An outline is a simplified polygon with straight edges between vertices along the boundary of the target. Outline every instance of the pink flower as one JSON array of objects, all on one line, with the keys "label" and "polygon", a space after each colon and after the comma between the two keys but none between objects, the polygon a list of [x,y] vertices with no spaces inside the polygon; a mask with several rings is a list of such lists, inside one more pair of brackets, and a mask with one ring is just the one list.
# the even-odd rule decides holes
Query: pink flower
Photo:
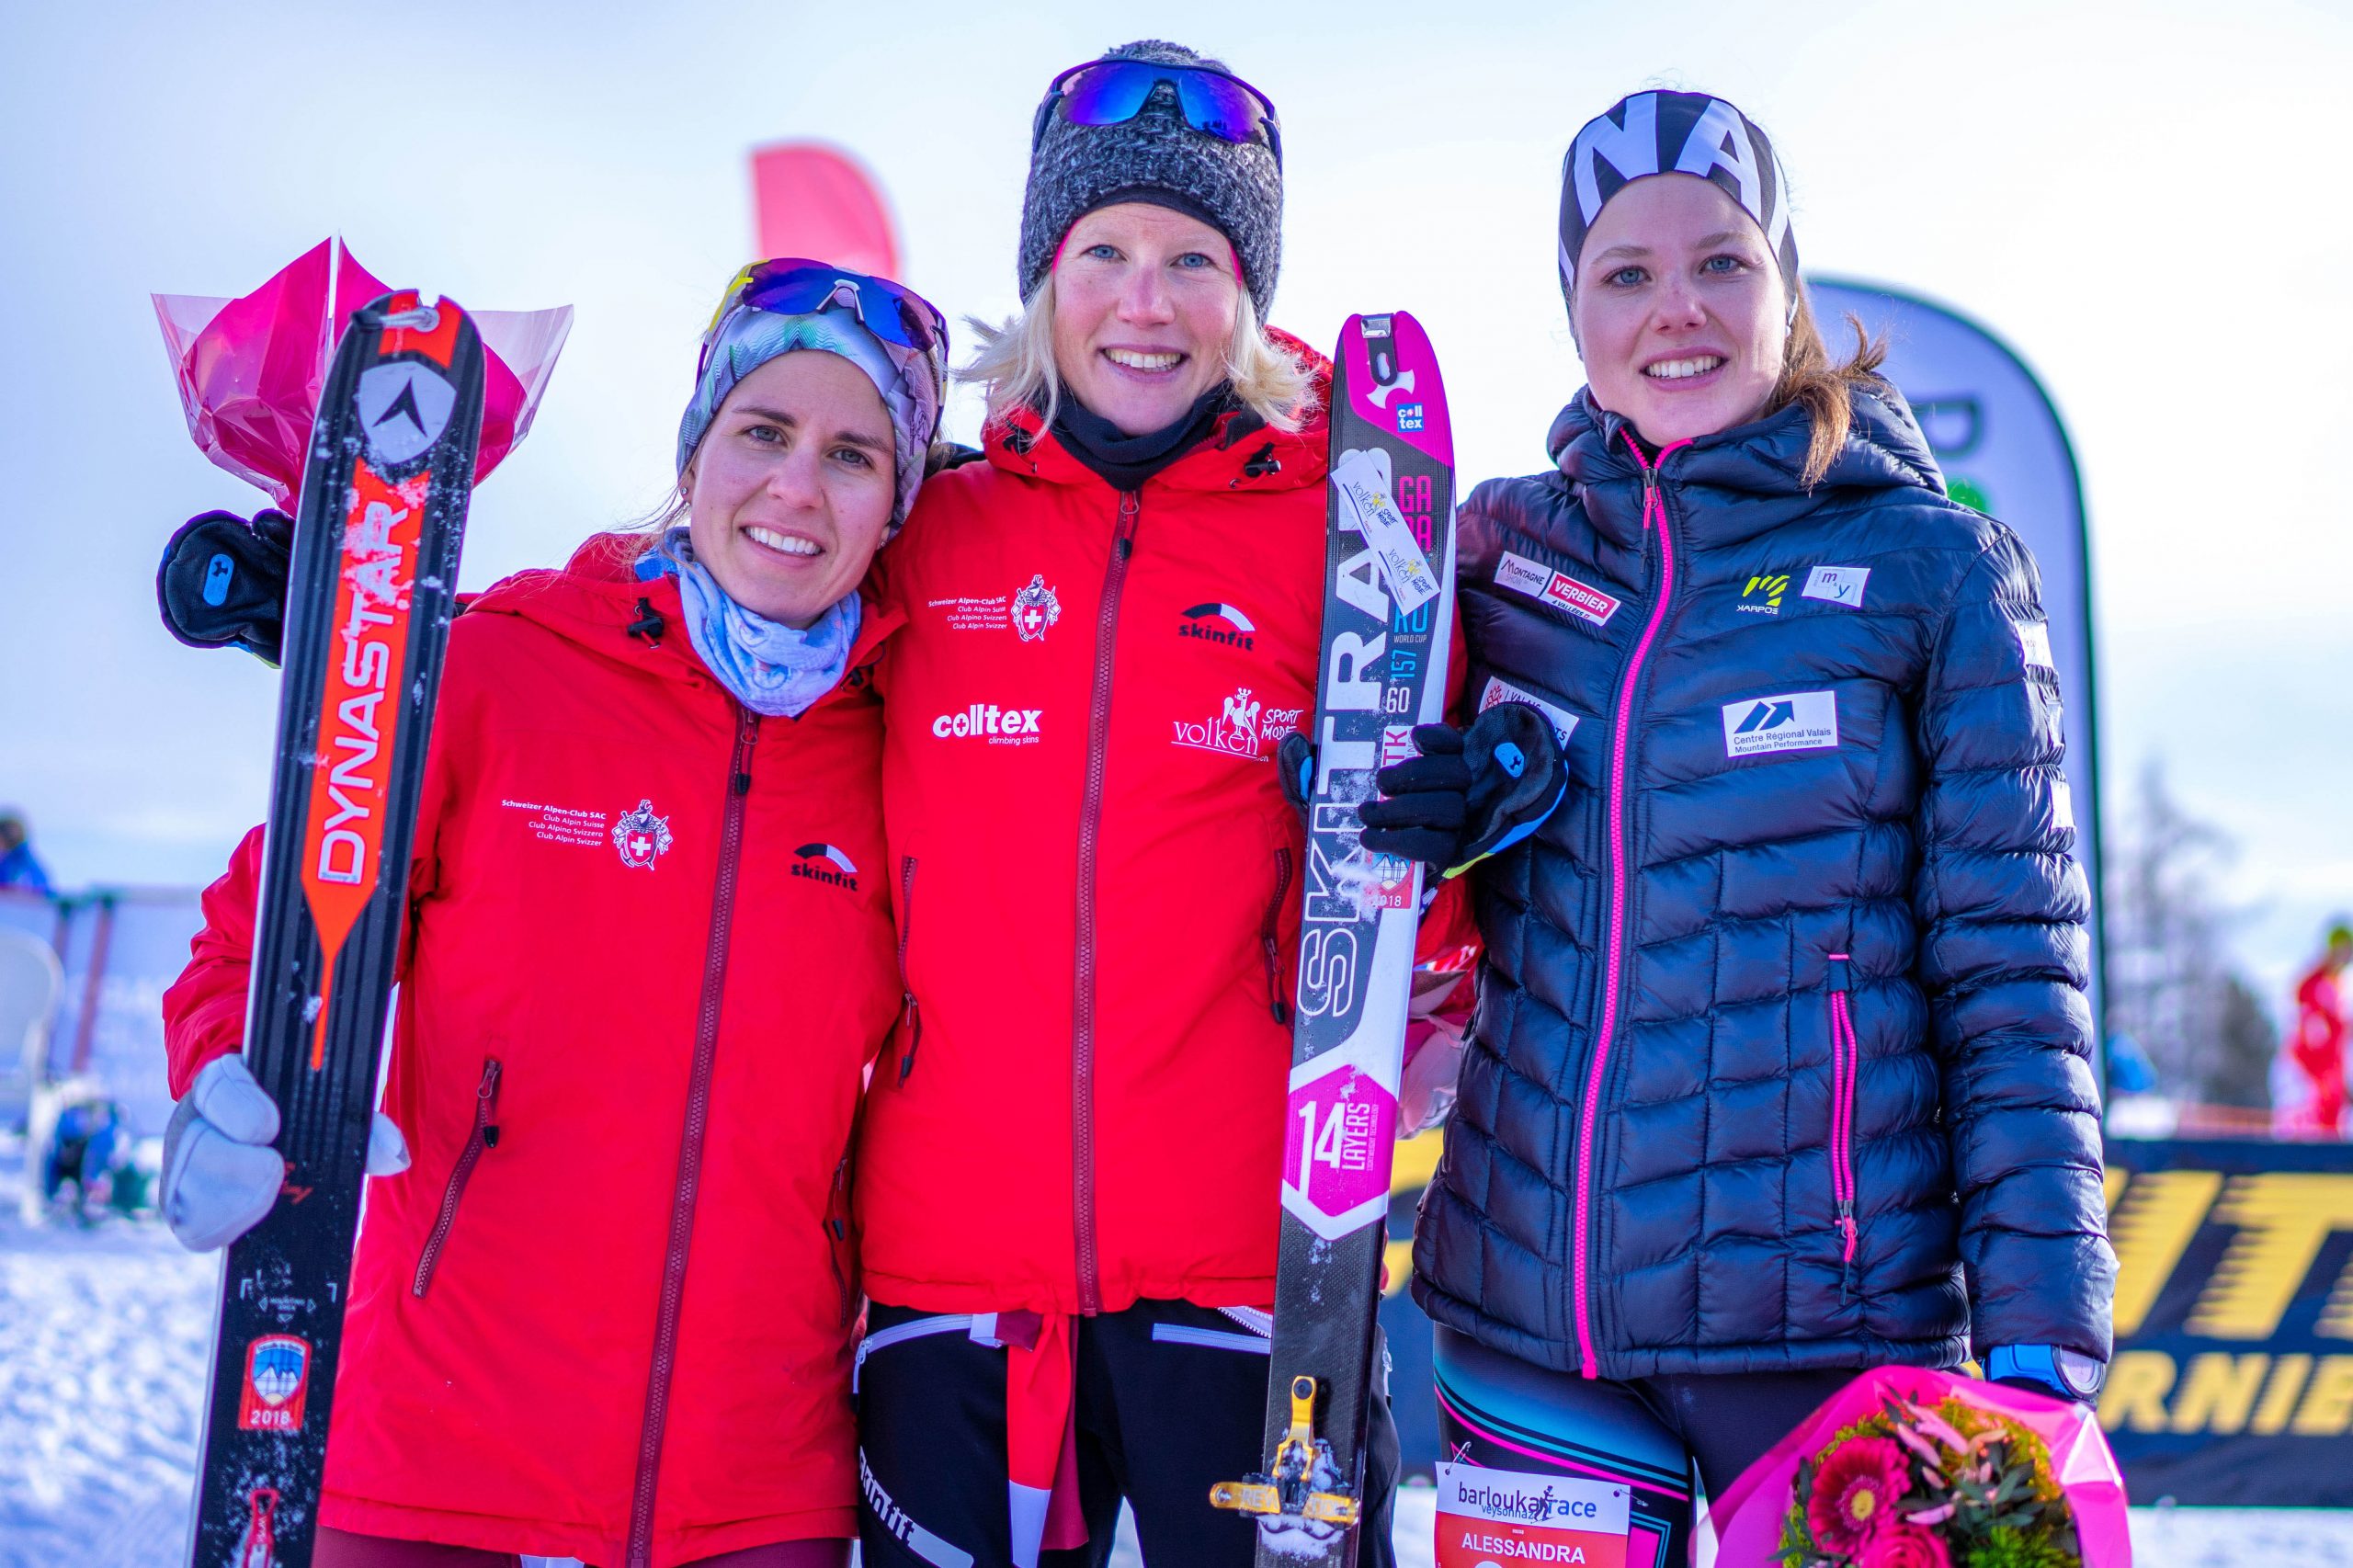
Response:
[{"label": "pink flower", "polygon": [[1853,1554],[1885,1525],[1893,1524],[1895,1506],[1906,1488],[1906,1475],[1902,1449],[1883,1437],[1858,1437],[1838,1447],[1823,1460],[1816,1471],[1807,1508],[1807,1520],[1819,1544],[1835,1553]]},{"label": "pink flower", "polygon": [[1951,1568],[1950,1559],[1943,1542],[1935,1533],[1904,1524],[1893,1524],[1872,1536],[1863,1546],[1857,1559],[1858,1568]]}]

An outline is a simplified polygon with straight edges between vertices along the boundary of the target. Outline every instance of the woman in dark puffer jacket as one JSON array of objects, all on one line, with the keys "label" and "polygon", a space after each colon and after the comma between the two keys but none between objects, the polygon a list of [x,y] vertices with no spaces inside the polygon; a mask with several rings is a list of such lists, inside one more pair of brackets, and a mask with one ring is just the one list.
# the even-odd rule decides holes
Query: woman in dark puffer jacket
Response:
[{"label": "woman in dark puffer jacket", "polygon": [[1665,91],[1631,97],[1583,130],[1567,161],[1562,212],[1563,283],[1589,383],[1552,428],[1556,472],[1483,485],[1462,509],[1461,581],[1473,691],[1545,708],[1563,736],[1573,783],[1566,802],[1526,845],[1480,866],[1473,892],[1487,954],[1456,1116],[1415,1237],[1415,1295],[1436,1320],[1447,1453],[1457,1462],[1629,1484],[1631,1533],[1687,1537],[1690,1470],[1714,1494],[1859,1367],[1986,1360],[1989,1372],[2087,1397],[2108,1356],[2114,1259],[2107,1239],[2086,983],[2086,890],[2061,755],[2060,699],[2031,558],[2008,528],[1949,500],[1915,424],[1870,348],[1834,369],[1801,290],[1779,166],[1764,136],[1728,103]]}]

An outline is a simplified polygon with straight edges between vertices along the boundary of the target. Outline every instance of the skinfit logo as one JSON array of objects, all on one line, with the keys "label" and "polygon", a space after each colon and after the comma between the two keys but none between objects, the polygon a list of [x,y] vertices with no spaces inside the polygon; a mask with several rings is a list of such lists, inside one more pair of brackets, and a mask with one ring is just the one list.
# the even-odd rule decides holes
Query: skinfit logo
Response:
[{"label": "skinfit logo", "polygon": [[935,718],[930,732],[938,738],[980,738],[995,744],[1034,744],[1041,740],[1040,723],[1042,710],[1003,707],[994,704],[974,703],[961,710]]},{"label": "skinfit logo", "polygon": [[1256,626],[1239,608],[1225,603],[1202,603],[1183,610],[1177,630],[1179,637],[1203,640],[1249,652],[1253,649]]},{"label": "skinfit logo", "polygon": [[1727,756],[1737,757],[1768,753],[1835,748],[1839,744],[1836,692],[1824,690],[1747,699],[1722,705],[1722,715]]},{"label": "skinfit logo", "polygon": [[792,876],[811,879],[853,892],[858,890],[857,867],[839,847],[822,842],[813,842],[798,846],[790,870]]}]

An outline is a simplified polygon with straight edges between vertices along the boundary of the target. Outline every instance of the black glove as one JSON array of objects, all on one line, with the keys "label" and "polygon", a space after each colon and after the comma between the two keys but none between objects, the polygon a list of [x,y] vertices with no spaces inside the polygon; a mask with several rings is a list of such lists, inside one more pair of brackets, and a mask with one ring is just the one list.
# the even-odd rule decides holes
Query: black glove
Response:
[{"label": "black glove", "polygon": [[281,656],[284,604],[290,573],[293,520],[282,512],[265,508],[249,523],[225,511],[208,512],[185,523],[168,541],[157,574],[158,602],[166,629],[181,642],[196,647],[241,646],[276,667]]},{"label": "black glove", "polygon": [[1424,861],[1449,878],[1531,835],[1563,799],[1568,777],[1552,731],[1544,716],[1527,704],[1506,700],[1482,712],[1466,733],[1440,724],[1416,726],[1411,733],[1421,756],[1380,770],[1375,780],[1384,798],[1365,801],[1358,810],[1366,827],[1360,841],[1368,850]]}]

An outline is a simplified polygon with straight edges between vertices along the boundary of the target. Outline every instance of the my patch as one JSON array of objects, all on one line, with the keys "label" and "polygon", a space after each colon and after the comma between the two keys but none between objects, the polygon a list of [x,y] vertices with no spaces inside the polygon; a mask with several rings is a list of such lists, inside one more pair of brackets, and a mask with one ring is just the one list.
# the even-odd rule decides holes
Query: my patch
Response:
[{"label": "my patch", "polygon": [[1770,753],[1836,748],[1839,744],[1836,692],[1825,690],[1748,699],[1722,705],[1722,713],[1727,756],[1735,758]]},{"label": "my patch", "polygon": [[1864,590],[1871,569],[1851,566],[1819,565],[1812,569],[1801,596],[1855,608],[1862,608]]}]

